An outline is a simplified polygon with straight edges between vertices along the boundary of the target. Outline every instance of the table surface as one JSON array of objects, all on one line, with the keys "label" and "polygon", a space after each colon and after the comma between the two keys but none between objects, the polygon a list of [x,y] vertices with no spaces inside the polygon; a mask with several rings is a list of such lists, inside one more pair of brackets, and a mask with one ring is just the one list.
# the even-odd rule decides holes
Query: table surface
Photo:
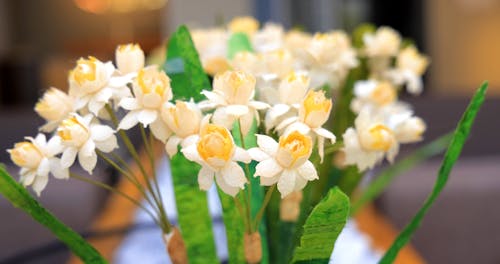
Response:
[{"label": "table surface", "polygon": [[[397,230],[384,216],[379,213],[373,205],[369,205],[363,209],[354,217],[359,229],[370,237],[372,244],[376,250],[383,252],[388,249],[398,234]],[[134,223],[137,206],[115,194],[110,194],[105,205],[94,221],[91,226],[91,230],[106,230],[129,226]],[[115,252],[122,242],[126,234],[116,234],[108,236],[88,240],[104,257],[112,262]],[[406,245],[400,252],[395,263],[412,264],[420,264],[425,262],[415,249],[410,245]],[[137,200],[142,200],[142,195],[129,181],[121,180],[117,186],[118,189],[128,194]],[[146,153],[141,153],[141,157],[142,164],[146,164],[145,168],[147,173],[151,175],[152,168],[147,164],[150,164]],[[163,153],[163,147],[157,145],[154,150],[157,157],[162,157]],[[73,264],[82,263],[77,257],[72,256],[68,263]],[[133,162],[131,168],[136,175],[140,174],[139,169]]]}]

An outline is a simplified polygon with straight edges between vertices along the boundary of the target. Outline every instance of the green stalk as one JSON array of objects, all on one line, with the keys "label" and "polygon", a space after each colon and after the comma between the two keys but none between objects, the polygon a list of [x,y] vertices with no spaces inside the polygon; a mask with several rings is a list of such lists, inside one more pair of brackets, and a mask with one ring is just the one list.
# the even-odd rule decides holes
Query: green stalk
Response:
[{"label": "green stalk", "polygon": [[267,191],[262,205],[256,216],[254,224],[255,230],[258,230],[259,225],[264,213],[266,208],[270,201],[273,193],[276,187],[276,184],[275,184],[271,186]]}]

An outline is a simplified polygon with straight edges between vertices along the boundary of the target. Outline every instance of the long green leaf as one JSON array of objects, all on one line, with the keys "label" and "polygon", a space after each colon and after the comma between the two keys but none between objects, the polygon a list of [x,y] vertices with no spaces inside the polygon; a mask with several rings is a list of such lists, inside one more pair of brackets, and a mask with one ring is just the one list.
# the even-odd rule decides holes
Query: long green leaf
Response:
[{"label": "long green leaf", "polygon": [[230,37],[228,43],[228,58],[231,59],[239,52],[243,51],[247,51],[251,52],[253,51],[252,46],[249,39],[247,34],[242,32],[237,32],[239,33],[233,33]]},{"label": "long green leaf", "polygon": [[351,208],[351,215],[355,215],[357,211],[380,195],[386,188],[396,177],[422,163],[432,157],[444,151],[450,142],[452,135],[451,133],[440,137],[414,151],[413,153],[384,170],[368,185],[359,198],[355,200]]},{"label": "long green leaf", "polygon": [[197,102],[205,98],[200,92],[205,89],[208,90],[211,86],[208,77],[204,71],[193,43],[188,30],[186,26],[180,26],[177,30],[171,37],[168,47],[167,58],[164,68],[165,71],[171,79],[171,84],[174,96],[174,99],[185,100],[192,98]]},{"label": "long green leaf", "polygon": [[328,193],[324,199],[319,203],[315,207],[307,219],[303,229],[303,233],[300,240],[300,245],[295,250],[292,263],[328,263],[336,240],[338,236],[344,227],[349,215],[349,198],[337,187],[333,187]]},{"label": "long green leaf", "polygon": [[85,263],[107,263],[107,261],[88,243],[78,234],[61,222],[54,216],[44,208],[34,199],[31,196],[24,187],[15,181],[6,171],[3,166],[0,166],[0,193],[16,207],[19,208],[29,215],[35,220],[49,229],[55,236],[69,247],[69,249]]},{"label": "long green leaf", "polygon": [[428,197],[423,205],[410,222],[399,235],[381,260],[380,263],[384,264],[393,262],[402,247],[407,244],[413,234],[419,226],[424,216],[442,191],[446,184],[450,173],[453,167],[461,153],[463,146],[467,139],[476,116],[485,99],[486,92],[488,85],[485,81],[475,94],[460,121],[457,126],[452,140],[445,155],[432,192]]},{"label": "long green leaf", "polygon": [[[197,164],[189,161],[180,153],[171,158],[171,168],[178,215],[179,226],[181,227],[182,235],[185,242],[190,263],[213,263],[218,262],[216,254],[212,229],[212,220],[208,210],[208,205],[206,193],[199,190],[197,179],[197,175],[200,168]],[[210,82],[201,65],[198,54],[191,39],[188,29],[182,25],[171,37],[168,48],[167,59],[164,68],[171,79],[171,84],[174,96],[174,100],[188,100],[192,97],[196,102],[204,98],[200,92],[204,89],[210,89]]]},{"label": "long green leaf", "polygon": [[177,208],[178,212],[178,221],[187,250],[189,263],[214,263],[218,262],[212,229],[212,220],[208,210],[208,205],[206,192],[199,190],[199,186],[197,180],[197,172],[201,169],[199,165],[186,159],[183,155],[178,154],[171,158],[170,162]]}]

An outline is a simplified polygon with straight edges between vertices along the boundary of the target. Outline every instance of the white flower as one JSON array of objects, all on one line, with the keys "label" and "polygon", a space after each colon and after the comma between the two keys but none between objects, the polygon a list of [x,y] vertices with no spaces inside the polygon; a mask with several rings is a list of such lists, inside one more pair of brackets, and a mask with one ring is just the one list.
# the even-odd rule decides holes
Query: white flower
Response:
[{"label": "white flower", "polygon": [[156,66],[150,66],[140,70],[137,77],[133,83],[133,92],[135,97],[123,98],[119,105],[130,112],[126,114],[119,124],[118,129],[128,130],[140,122],[144,127],[150,126],[151,131],[155,137],[164,142],[165,142],[171,133],[164,121],[160,117],[162,105],[172,99],[172,93],[170,85],[170,79],[163,71],[159,71]]},{"label": "white flower", "polygon": [[272,23],[266,23],[262,29],[258,31],[253,35],[251,40],[253,47],[256,52],[267,52],[277,50],[282,48],[284,44],[284,30],[282,26],[278,24]]},{"label": "white flower", "polygon": [[245,16],[241,17],[236,17],[231,20],[228,24],[228,28],[230,32],[235,33],[241,32],[246,34],[250,37],[256,32],[258,31],[259,27],[259,23],[255,18],[248,16]]},{"label": "white flower", "polygon": [[59,154],[62,150],[61,142],[59,136],[54,136],[47,142],[44,134],[38,134],[36,138],[26,137],[27,141],[16,143],[13,149],[7,150],[10,154],[12,160],[17,166],[21,167],[20,174],[20,181],[25,186],[31,186],[38,196],[40,196],[41,191],[47,186],[49,172],[56,178],[61,179],[66,179],[70,176],[67,168],[62,168],[59,158],[55,157],[55,155]]},{"label": "white flower", "polygon": [[201,30],[193,30],[190,32],[195,46],[198,52],[203,66],[206,72],[213,76],[224,71],[229,69],[230,66],[226,58],[227,54],[227,50],[228,34],[225,30],[216,28],[217,29]]},{"label": "white flower", "polygon": [[357,165],[359,170],[363,171],[369,168],[373,168],[376,164],[382,161],[385,156],[392,163],[399,150],[399,143],[396,138],[394,130],[389,127],[384,117],[380,115],[375,115],[367,108],[361,111],[355,121],[355,128],[348,128],[343,135],[344,145],[343,151],[345,154],[345,165]]},{"label": "white flower", "polygon": [[307,95],[302,102],[299,109],[299,116],[286,119],[281,122],[276,129],[281,130],[286,127],[284,134],[297,130],[304,134],[308,134],[317,137],[319,155],[322,163],[324,155],[324,138],[330,139],[331,143],[335,143],[336,139],[335,135],[326,129],[322,128],[322,126],[329,118],[332,106],[331,99],[325,98],[323,91],[309,91]]},{"label": "white flower", "polygon": [[416,94],[420,94],[422,91],[422,81],[421,77],[424,73],[429,63],[429,61],[427,57],[419,53],[417,49],[413,46],[409,46],[400,51],[396,59],[396,69],[389,70],[386,75],[394,82],[398,85],[402,85],[406,84],[407,89],[409,93]]},{"label": "white flower", "polygon": [[45,132],[51,132],[56,129],[60,122],[66,118],[70,113],[74,111],[74,99],[62,91],[56,88],[52,87],[44,93],[43,97],[36,103],[35,107],[35,111],[43,118],[48,122],[39,129]]},{"label": "white flower", "polygon": [[312,142],[311,138],[297,131],[294,131],[287,135],[279,138],[279,143],[275,141],[271,137],[263,135],[257,135],[257,140],[258,148],[253,148],[248,151],[251,157],[255,160],[259,162],[256,168],[255,177],[260,176],[261,185],[268,186],[276,183],[282,198],[294,191],[302,190],[308,181],[318,179],[317,171],[312,163],[308,160],[312,151]]},{"label": "white flower", "polygon": [[127,74],[134,73],[138,71],[144,67],[145,63],[145,56],[143,51],[138,44],[127,44],[125,45],[119,45],[116,50],[115,53],[116,64],[119,71],[123,74]]},{"label": "white flower", "polygon": [[363,36],[364,46],[364,50],[365,54],[369,57],[390,57],[394,56],[398,53],[401,42],[401,38],[399,34],[393,29],[389,27],[379,27],[376,32],[372,33],[367,33]]},{"label": "white flower", "polygon": [[95,115],[99,115],[100,110],[112,99],[118,100],[124,97],[130,95],[129,89],[126,85],[130,78],[116,77],[112,77],[115,71],[114,65],[110,62],[104,63],[93,57],[86,59],[80,58],[77,62],[76,66],[69,74],[69,95],[75,99],[75,109],[79,110],[88,106],[88,110]]},{"label": "white flower", "polygon": [[287,118],[298,114],[297,110],[308,91],[310,82],[310,78],[306,74],[302,73],[292,72],[280,82],[278,90],[278,103],[273,105],[266,113],[265,122],[266,130],[268,131],[273,128]]},{"label": "white flower", "polygon": [[284,40],[285,42],[285,47],[293,52],[297,51],[309,46],[312,39],[312,35],[309,33],[297,30],[291,30],[286,33]]},{"label": "white flower", "polygon": [[186,147],[181,150],[186,158],[199,164],[202,166],[198,175],[198,182],[201,190],[208,190],[213,183],[214,177],[221,190],[234,197],[240,189],[244,189],[244,186],[247,181],[243,169],[239,166],[237,162],[249,163],[251,159],[248,153],[243,149],[236,146],[230,133],[225,127],[212,124],[207,124],[202,128],[197,142]]},{"label": "white flower", "polygon": [[209,115],[205,116],[202,121],[202,115],[201,111],[195,103],[191,102],[176,101],[175,105],[168,103],[164,104],[162,111],[162,117],[165,122],[174,135],[170,136],[166,144],[166,150],[169,156],[173,157],[177,152],[178,145],[184,148],[197,141],[200,128],[207,124],[211,116]]},{"label": "white flower", "polygon": [[92,170],[96,167],[97,159],[96,148],[101,151],[107,153],[118,147],[117,140],[113,130],[111,127],[92,122],[94,118],[91,114],[82,117],[77,114],[72,114],[70,117],[62,121],[61,124],[57,130],[57,133],[61,139],[64,149],[61,159],[61,164],[63,168],[68,168],[74,163],[77,156],[78,156],[78,160],[83,169],[92,174]]},{"label": "white flower", "polygon": [[270,107],[265,103],[253,100],[255,92],[255,86],[256,80],[252,75],[242,71],[228,71],[215,77],[213,83],[213,91],[201,91],[207,97],[208,101],[202,104],[209,108],[216,108],[213,117],[213,122],[226,128],[231,129],[235,121],[239,120],[241,124],[241,130],[246,135],[250,129],[255,117],[259,123],[259,116],[257,111]]},{"label": "white flower", "polygon": [[354,86],[354,93],[355,97],[351,103],[351,108],[355,113],[359,113],[363,107],[371,107],[376,109],[382,107],[390,105],[397,101],[397,91],[395,86],[391,83],[387,81],[380,81],[369,79],[371,80],[357,81]]}]

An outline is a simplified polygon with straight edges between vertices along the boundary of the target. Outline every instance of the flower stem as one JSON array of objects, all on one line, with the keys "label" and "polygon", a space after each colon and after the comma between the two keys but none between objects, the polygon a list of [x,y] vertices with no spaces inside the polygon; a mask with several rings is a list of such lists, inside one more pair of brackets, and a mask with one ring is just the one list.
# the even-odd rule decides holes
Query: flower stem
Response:
[{"label": "flower stem", "polygon": [[242,217],[244,224],[246,232],[250,232],[250,225],[251,225],[248,221],[247,216],[242,206],[242,205],[237,197],[233,197],[233,201],[234,201],[236,207],[237,207],[241,217]]},{"label": "flower stem", "polygon": [[254,224],[255,228],[255,230],[257,230],[266,208],[270,201],[273,193],[276,187],[276,184],[274,184],[267,190],[262,206],[258,212],[256,216]]},{"label": "flower stem", "polygon": [[[252,231],[252,222],[251,217],[252,219],[251,212],[251,203],[252,189],[251,176],[250,171],[248,163],[244,163],[245,174],[248,180],[248,188],[246,191],[246,207],[247,215],[250,231]],[[245,141],[241,126],[241,119],[238,119],[239,135],[240,137],[241,147],[246,150]]]},{"label": "flower stem", "polygon": [[70,172],[70,177],[77,180],[88,183],[97,187],[99,187],[105,189],[114,193],[126,199],[136,205],[142,209],[159,225],[158,219],[156,217],[153,212],[152,212],[147,208],[144,206],[139,202],[133,198],[119,190],[107,184],[85,177],[79,175],[72,172]]}]

